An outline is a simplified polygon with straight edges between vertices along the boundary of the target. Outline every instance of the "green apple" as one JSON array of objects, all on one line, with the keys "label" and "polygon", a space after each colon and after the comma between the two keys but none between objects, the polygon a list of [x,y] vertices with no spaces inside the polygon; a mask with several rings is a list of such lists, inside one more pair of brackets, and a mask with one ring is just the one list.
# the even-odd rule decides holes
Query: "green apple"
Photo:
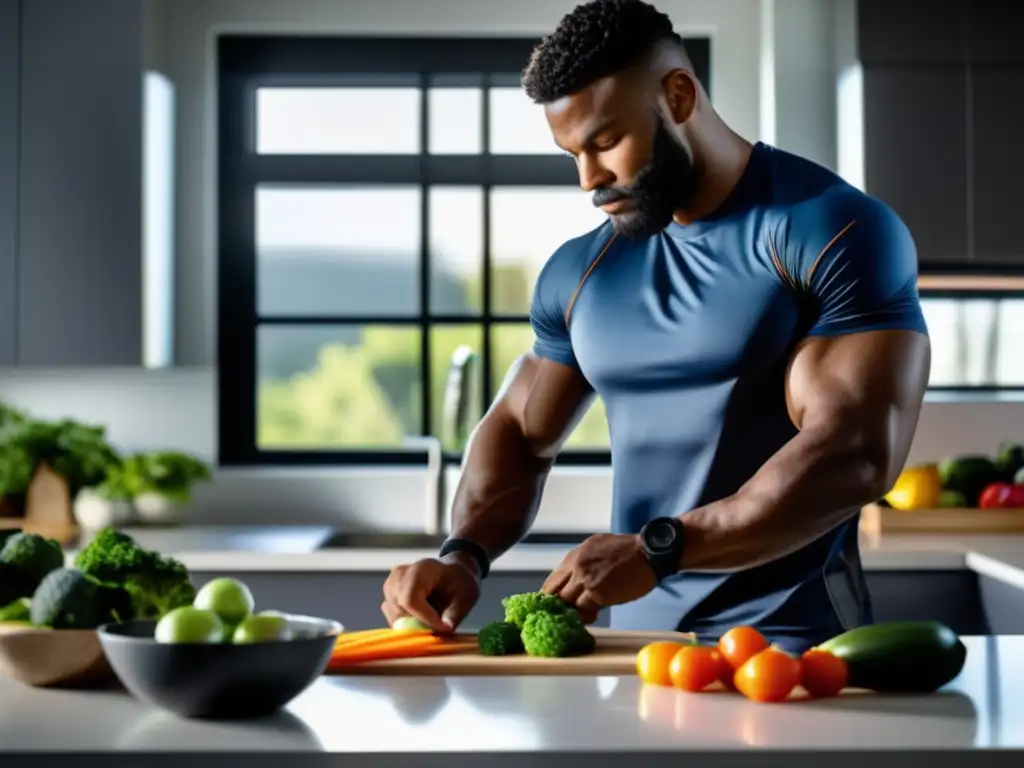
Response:
[{"label": "green apple", "polygon": [[182,606],[169,612],[162,617],[157,624],[154,635],[157,642],[167,644],[189,643],[194,644],[214,644],[223,642],[225,627],[217,614],[212,611],[189,606]]},{"label": "green apple", "polygon": [[193,602],[193,607],[214,612],[230,631],[253,613],[255,600],[247,585],[236,579],[228,577],[220,577],[212,580],[204,585],[198,592]]},{"label": "green apple", "polygon": [[244,619],[235,629],[232,636],[232,643],[239,644],[287,641],[292,639],[292,633],[287,619],[280,615],[257,614]]}]

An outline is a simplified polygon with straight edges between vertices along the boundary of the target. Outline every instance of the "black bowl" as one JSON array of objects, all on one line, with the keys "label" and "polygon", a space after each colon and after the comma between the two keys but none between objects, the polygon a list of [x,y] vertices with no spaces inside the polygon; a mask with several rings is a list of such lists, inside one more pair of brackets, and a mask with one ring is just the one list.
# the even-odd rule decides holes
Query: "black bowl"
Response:
[{"label": "black bowl", "polygon": [[329,620],[306,617],[288,616],[296,639],[248,644],[162,644],[154,639],[155,621],[135,621],[101,626],[98,630],[99,639],[112,669],[126,689],[139,700],[186,718],[235,719],[267,716],[279,710],[314,682],[325,671],[342,625]]}]

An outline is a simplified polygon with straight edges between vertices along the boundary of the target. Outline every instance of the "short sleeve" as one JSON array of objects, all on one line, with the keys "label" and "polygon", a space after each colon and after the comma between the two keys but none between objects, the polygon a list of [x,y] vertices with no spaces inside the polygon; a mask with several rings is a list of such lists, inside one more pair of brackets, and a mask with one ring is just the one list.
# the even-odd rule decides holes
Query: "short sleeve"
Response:
[{"label": "short sleeve", "polygon": [[543,268],[536,282],[531,305],[530,320],[535,339],[533,349],[536,355],[550,359],[567,366],[575,368],[579,367],[575,355],[565,317],[565,280],[572,277],[566,274],[560,252],[556,252]]},{"label": "short sleeve", "polygon": [[917,288],[918,273],[916,248],[910,231],[893,210],[876,199],[852,189],[844,192],[834,192],[803,204],[790,221],[790,243],[798,245],[799,253],[795,261],[805,293],[809,296],[813,314],[809,336],[830,336],[880,330],[909,330],[928,334]]}]

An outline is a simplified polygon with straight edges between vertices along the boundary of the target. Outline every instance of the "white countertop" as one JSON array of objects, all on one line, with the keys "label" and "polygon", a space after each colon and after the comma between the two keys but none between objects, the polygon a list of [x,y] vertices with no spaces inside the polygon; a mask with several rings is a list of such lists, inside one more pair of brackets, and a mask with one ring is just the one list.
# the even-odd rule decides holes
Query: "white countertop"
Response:
[{"label": "white countertop", "polygon": [[[367,548],[317,550],[318,546],[331,535],[330,527],[300,526],[200,527],[188,526],[176,529],[126,529],[144,545],[178,558],[192,571],[211,572],[360,572],[385,573],[398,564],[436,555],[436,550]],[[876,539],[861,537],[862,560],[866,570],[955,570],[968,569],[1024,590],[1024,535],[917,535],[889,535]],[[571,547],[562,545],[520,544],[497,560],[491,569],[496,572],[547,572],[556,567]],[[68,552],[68,560],[74,559],[74,552]]]},{"label": "white countertop", "polygon": [[636,677],[325,677],[318,680],[276,717],[260,722],[222,723],[181,720],[137,703],[122,691],[64,691],[33,689],[0,679],[0,750],[115,751],[271,752],[276,751],[363,753],[461,752],[454,765],[473,765],[472,755],[518,751],[532,754],[629,752],[660,753],[743,748],[856,748],[962,749],[1024,747],[1024,694],[1018,681],[1024,678],[1024,637],[964,638],[969,650],[963,673],[941,693],[918,696],[847,695],[829,700],[758,704],[731,693],[694,694],[641,685]]}]

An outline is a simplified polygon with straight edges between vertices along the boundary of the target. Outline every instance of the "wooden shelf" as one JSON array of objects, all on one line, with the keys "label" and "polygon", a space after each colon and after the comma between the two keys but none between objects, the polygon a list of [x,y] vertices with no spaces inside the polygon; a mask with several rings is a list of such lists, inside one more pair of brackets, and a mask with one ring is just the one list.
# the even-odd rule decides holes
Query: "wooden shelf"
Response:
[{"label": "wooden shelf", "polygon": [[979,533],[1024,533],[1024,509],[992,510],[969,508],[922,509],[910,511],[903,511],[871,504],[862,509],[860,528],[862,533],[875,536],[887,533],[960,533],[964,534]]}]

